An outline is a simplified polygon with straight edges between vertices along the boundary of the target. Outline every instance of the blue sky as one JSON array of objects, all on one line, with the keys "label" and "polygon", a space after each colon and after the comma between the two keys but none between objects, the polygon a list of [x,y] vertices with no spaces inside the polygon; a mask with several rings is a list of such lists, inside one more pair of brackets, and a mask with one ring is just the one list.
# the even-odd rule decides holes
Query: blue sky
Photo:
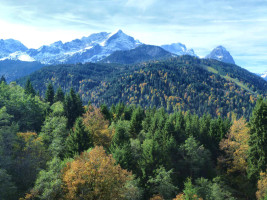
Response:
[{"label": "blue sky", "polygon": [[231,53],[237,64],[253,72],[262,72],[267,70],[267,0],[185,0],[45,0],[0,0],[0,38],[6,39],[11,38],[19,40],[29,47],[37,48],[44,44],[48,44],[60,40],[64,42],[94,33],[103,31],[112,32],[120,29],[144,43],[158,45],[180,42],[184,44],[189,48],[193,48],[198,56],[204,56],[217,46],[222,44]]}]

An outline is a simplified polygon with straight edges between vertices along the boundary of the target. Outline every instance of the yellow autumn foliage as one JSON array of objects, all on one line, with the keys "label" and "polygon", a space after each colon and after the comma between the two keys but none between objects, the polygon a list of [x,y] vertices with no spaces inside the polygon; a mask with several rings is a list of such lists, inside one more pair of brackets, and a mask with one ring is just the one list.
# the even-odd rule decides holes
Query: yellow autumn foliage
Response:
[{"label": "yellow autumn foliage", "polygon": [[128,181],[132,180],[132,174],[126,170],[122,169],[120,166],[115,164],[116,162],[111,155],[106,155],[105,151],[103,147],[97,146],[89,152],[85,152],[73,161],[67,164],[63,171],[63,179],[65,194],[65,199],[74,200],[82,199],[93,200],[113,200],[122,199],[127,192],[127,188],[125,186]]}]

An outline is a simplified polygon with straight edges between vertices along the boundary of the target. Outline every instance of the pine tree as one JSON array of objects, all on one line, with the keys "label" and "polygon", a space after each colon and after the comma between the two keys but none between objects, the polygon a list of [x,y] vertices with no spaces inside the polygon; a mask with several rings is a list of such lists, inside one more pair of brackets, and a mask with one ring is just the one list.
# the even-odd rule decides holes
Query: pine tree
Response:
[{"label": "pine tree", "polygon": [[35,95],[36,93],[30,81],[30,79],[27,79],[24,90],[25,94],[30,95],[36,96]]},{"label": "pine tree", "polygon": [[111,119],[111,115],[109,110],[106,104],[102,104],[100,107],[101,109],[101,113],[104,115],[105,119],[110,121]]},{"label": "pine tree", "polygon": [[259,173],[266,170],[267,160],[267,106],[267,101],[260,98],[257,102],[252,114],[252,116],[249,122],[251,136],[250,134],[249,144],[250,148],[249,150],[248,161],[248,175],[255,183],[259,178]]},{"label": "pine tree", "polygon": [[83,121],[81,117],[78,117],[76,121],[74,127],[74,131],[71,132],[67,139],[66,144],[66,150],[67,148],[66,155],[68,157],[73,157],[76,153],[79,154],[93,146],[92,137],[90,133],[86,131],[85,132],[85,127],[83,123]]},{"label": "pine tree", "polygon": [[47,89],[45,95],[45,101],[50,103],[51,106],[54,102],[54,89],[51,82],[50,82],[47,87]]},{"label": "pine tree", "polygon": [[64,102],[64,93],[61,87],[59,87],[56,92],[55,96],[54,101],[55,102],[59,101]]},{"label": "pine tree", "polygon": [[130,133],[133,138],[136,138],[138,134],[139,134],[142,129],[142,120],[143,120],[145,116],[144,111],[139,105],[133,112],[131,119],[130,128]]},{"label": "pine tree", "polygon": [[68,119],[68,126],[70,129],[73,125],[77,117],[81,116],[84,112],[84,107],[83,109],[82,101],[79,95],[74,92],[73,88],[71,88],[70,93],[65,96],[64,105],[65,114]]}]

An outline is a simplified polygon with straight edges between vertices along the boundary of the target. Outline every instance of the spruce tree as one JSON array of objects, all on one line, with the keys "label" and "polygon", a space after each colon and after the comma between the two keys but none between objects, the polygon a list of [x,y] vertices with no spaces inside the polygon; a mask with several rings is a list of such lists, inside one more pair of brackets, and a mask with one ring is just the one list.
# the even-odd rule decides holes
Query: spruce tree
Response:
[{"label": "spruce tree", "polygon": [[59,87],[56,92],[55,96],[54,101],[55,102],[59,101],[64,102],[64,93],[61,87]]},{"label": "spruce tree", "polygon": [[267,101],[260,98],[257,102],[252,114],[252,116],[249,122],[250,132],[251,133],[249,141],[249,146],[250,146],[248,158],[248,175],[251,180],[255,182],[259,177],[259,173],[266,170],[267,160]]},{"label": "spruce tree", "polygon": [[70,129],[73,125],[77,117],[81,116],[84,112],[84,107],[83,109],[82,101],[79,95],[75,93],[74,89],[72,87],[70,91],[66,96],[64,101],[64,105],[65,115],[68,119],[68,126]]},{"label": "spruce tree", "polygon": [[75,120],[74,131],[71,131],[71,132],[66,141],[66,157],[72,157],[76,154],[79,154],[93,146],[92,137],[90,133],[86,131],[85,132],[85,127],[83,123],[83,121],[81,117],[78,117],[76,121]]},{"label": "spruce tree", "polygon": [[50,82],[47,87],[47,89],[45,95],[45,101],[50,103],[51,106],[54,102],[54,89],[51,82]]},{"label": "spruce tree", "polygon": [[133,138],[136,138],[138,134],[139,134],[142,129],[142,121],[145,117],[144,111],[139,105],[133,112],[131,119],[130,128],[130,133]]},{"label": "spruce tree", "polygon": [[104,115],[105,119],[110,121],[111,119],[111,115],[109,110],[106,104],[102,104],[100,107],[101,109],[101,113]]},{"label": "spruce tree", "polygon": [[35,96],[36,94],[36,93],[31,83],[30,79],[27,79],[24,90],[25,94],[30,95],[31,95]]}]

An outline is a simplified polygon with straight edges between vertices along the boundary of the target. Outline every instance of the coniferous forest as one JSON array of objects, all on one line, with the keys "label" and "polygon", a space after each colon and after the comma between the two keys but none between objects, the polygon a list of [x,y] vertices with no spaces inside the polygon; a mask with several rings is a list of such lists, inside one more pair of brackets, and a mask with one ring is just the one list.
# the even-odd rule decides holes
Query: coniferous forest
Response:
[{"label": "coniferous forest", "polygon": [[[137,200],[147,199],[156,200],[164,199],[187,200],[217,200],[252,199],[263,200],[267,198],[267,137],[267,101],[264,96],[266,87],[250,83],[251,79],[240,76],[235,80],[242,80],[242,85],[227,81],[231,74],[221,75],[218,67],[215,74],[204,70],[205,66],[198,68],[177,67],[174,61],[166,65],[162,62],[151,64],[146,68],[126,67],[133,75],[126,74],[111,88],[111,82],[97,84],[98,90],[92,90],[106,93],[96,102],[97,93],[89,98],[82,96],[76,86],[62,88],[55,79],[50,79],[42,91],[34,79],[25,81],[23,88],[14,82],[8,83],[2,77],[0,87],[0,199],[6,200],[21,199],[52,200],[61,199],[82,200],[114,199]],[[178,80],[174,81],[178,76],[167,71],[176,66],[178,73],[188,74],[188,70],[197,70],[193,76],[203,76],[194,80],[202,80],[205,88],[196,81],[194,85],[181,84],[187,79],[183,76]],[[179,101],[176,97],[171,98],[172,93],[188,95]],[[208,97],[209,86],[208,80],[214,84]],[[101,76],[101,68],[95,68],[99,73],[94,77]],[[131,89],[121,89],[128,84]],[[229,110],[225,103],[234,107]],[[172,91],[163,95],[162,91]],[[176,81],[181,82],[178,89]],[[114,94],[114,99],[107,100]],[[210,71],[216,69],[211,65]],[[119,90],[124,91],[117,96]],[[151,91],[157,83],[157,88]],[[158,64],[162,70],[158,71]],[[141,90],[137,89],[140,83]]]}]

